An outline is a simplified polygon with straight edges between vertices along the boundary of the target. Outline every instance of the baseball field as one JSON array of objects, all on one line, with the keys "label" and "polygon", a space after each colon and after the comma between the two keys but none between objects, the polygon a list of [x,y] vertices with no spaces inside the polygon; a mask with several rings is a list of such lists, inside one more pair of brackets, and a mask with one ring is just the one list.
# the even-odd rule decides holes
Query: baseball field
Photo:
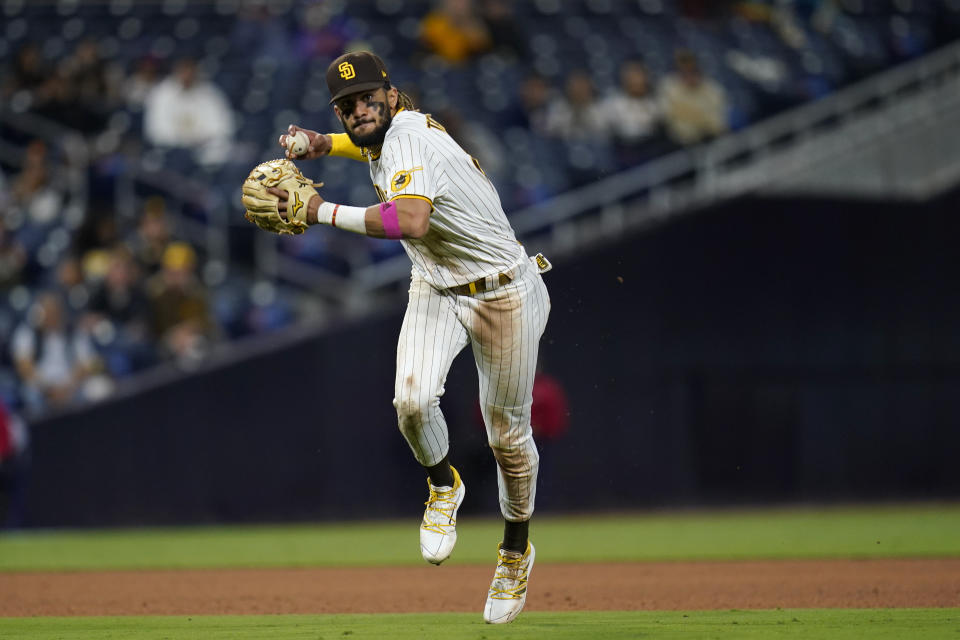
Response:
[{"label": "baseball field", "polygon": [[269,638],[273,639],[388,638],[492,639],[497,638],[960,638],[960,504],[916,504],[912,505],[703,511],[537,518],[530,532],[538,551],[525,612],[513,623],[499,628],[483,624],[480,613],[493,566],[501,525],[497,521],[462,518],[457,552],[442,568],[425,565],[418,555],[416,517],[408,522],[78,531],[37,531],[0,534],[0,638],[103,639]]}]

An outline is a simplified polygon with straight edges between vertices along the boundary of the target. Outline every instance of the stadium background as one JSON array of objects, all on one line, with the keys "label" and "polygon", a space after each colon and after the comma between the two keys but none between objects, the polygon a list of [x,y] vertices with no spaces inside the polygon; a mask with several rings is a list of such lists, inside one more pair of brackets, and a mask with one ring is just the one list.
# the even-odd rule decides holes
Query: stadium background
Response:
[{"label": "stadium background", "polygon": [[[396,430],[391,398],[395,336],[401,319],[404,285],[396,246],[314,230],[305,241],[277,242],[257,236],[239,215],[238,184],[255,161],[276,156],[274,140],[290,121],[334,131],[321,74],[344,46],[372,47],[387,59],[398,86],[415,90],[423,107],[501,162],[492,176],[531,251],[550,248],[553,312],[543,348],[543,366],[566,391],[570,428],[545,440],[540,508],[546,512],[791,502],[956,498],[960,476],[951,455],[960,443],[960,343],[957,339],[956,178],[916,197],[851,188],[869,153],[842,160],[838,189],[806,183],[777,193],[754,188],[674,201],[658,215],[648,215],[658,189],[700,184],[704,154],[760,131],[771,116],[783,119],[873,81],[898,64],[916,69],[891,98],[882,87],[851,114],[832,112],[817,127],[868,117],[913,90],[924,100],[924,57],[950,50],[960,24],[960,6],[948,0],[809,2],[550,1],[512,3],[514,36],[460,63],[445,62],[419,42],[420,24],[431,3],[381,0],[367,3],[3,2],[0,44],[5,70],[0,117],[4,256],[22,256],[4,276],[0,315],[4,354],[0,379],[4,402],[29,425],[30,443],[5,463],[7,508],[23,526],[120,525],[388,517],[415,511],[422,480]],[[65,405],[28,405],[10,356],[10,342],[40,291],[60,288],[80,325],[117,243],[136,249],[146,210],[159,208],[174,240],[190,244],[218,330],[200,352],[173,358],[154,342],[143,359],[115,339],[121,330],[92,332],[100,360],[97,381]],[[641,56],[654,84],[671,72],[676,48],[689,48],[727,93],[729,133],[697,146],[671,145],[640,161],[624,161],[612,142],[546,136],[513,120],[523,79],[535,72],[548,79],[557,99],[571,70],[586,69],[601,96],[615,89],[620,61]],[[142,111],[121,94],[71,95],[70,62],[83,42],[92,42],[106,75],[125,88],[141,64],[155,65],[159,79],[186,55],[225,93],[238,123],[230,158],[211,167],[186,150],[154,148],[144,140]],[[495,514],[494,466],[477,423],[471,362],[459,359],[442,403],[453,427],[454,461],[476,479],[466,512]],[[358,203],[375,199],[363,166],[332,161],[308,163],[304,171],[325,181],[328,199]],[[32,162],[46,167],[43,195],[54,198],[53,216],[37,216],[15,186]],[[18,55],[32,42],[48,76],[32,87],[16,86]],[[682,166],[658,183],[622,188],[624,176],[651,176],[665,159]],[[788,136],[769,141],[772,148],[802,147],[803,118]],[[929,123],[947,143],[957,135],[930,108]],[[347,476],[368,498],[360,505],[343,487]],[[955,61],[935,78],[945,86],[956,79]],[[323,15],[308,29],[304,16],[321,5]],[[562,221],[538,215],[551,209],[570,211]],[[735,160],[763,165],[762,153]],[[348,474],[360,458],[368,474]]]}]

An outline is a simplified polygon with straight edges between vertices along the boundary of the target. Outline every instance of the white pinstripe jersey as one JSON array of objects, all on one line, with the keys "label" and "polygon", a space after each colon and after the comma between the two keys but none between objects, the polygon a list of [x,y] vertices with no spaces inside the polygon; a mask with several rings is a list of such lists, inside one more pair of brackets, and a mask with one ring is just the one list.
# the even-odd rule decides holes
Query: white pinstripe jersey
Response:
[{"label": "white pinstripe jersey", "polygon": [[411,111],[402,111],[395,115],[385,137],[380,156],[370,160],[371,178],[382,200],[387,201],[403,196],[421,197],[432,204],[429,229],[425,237],[401,241],[416,270],[430,284],[441,289],[464,284],[507,270],[526,257],[502,208],[498,194],[475,160],[468,154],[428,115]]}]

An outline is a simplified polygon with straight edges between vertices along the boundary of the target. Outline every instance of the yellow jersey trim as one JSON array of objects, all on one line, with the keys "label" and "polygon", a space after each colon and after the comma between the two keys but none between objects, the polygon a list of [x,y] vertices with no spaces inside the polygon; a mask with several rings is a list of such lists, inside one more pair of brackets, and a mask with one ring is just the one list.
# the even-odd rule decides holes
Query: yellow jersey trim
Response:
[{"label": "yellow jersey trim", "polygon": [[329,155],[333,156],[350,158],[358,161],[367,162],[368,160],[362,149],[353,144],[347,133],[334,133],[330,135],[332,143]]},{"label": "yellow jersey trim", "polygon": [[[379,158],[379,153],[374,154],[371,150],[356,146],[350,139],[348,133],[330,133],[332,144],[329,155],[339,157],[344,157],[367,163],[371,159],[375,160]],[[402,107],[398,109],[397,114],[405,110]]]},{"label": "yellow jersey trim", "polygon": [[408,198],[419,199],[428,202],[433,209],[433,204],[432,200],[424,196],[413,194],[398,194],[392,197],[388,200],[391,201],[401,198]]}]

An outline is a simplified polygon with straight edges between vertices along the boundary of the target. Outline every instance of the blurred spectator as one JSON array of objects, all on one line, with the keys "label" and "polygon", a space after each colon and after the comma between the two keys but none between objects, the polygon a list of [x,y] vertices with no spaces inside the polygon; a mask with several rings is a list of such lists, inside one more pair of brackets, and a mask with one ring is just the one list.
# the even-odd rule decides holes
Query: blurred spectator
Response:
[{"label": "blurred spectator", "polygon": [[245,314],[245,323],[249,332],[257,334],[275,331],[284,328],[293,322],[293,313],[291,308],[281,297],[275,286],[271,283],[265,281],[256,284],[250,291],[250,303]]},{"label": "blurred spectator", "polygon": [[695,144],[712,138],[728,130],[726,93],[721,85],[711,79],[704,77],[694,54],[687,50],[681,50],[675,56],[676,72],[666,77],[660,85],[659,99],[668,134],[673,141],[683,146]]},{"label": "blurred spectator", "polygon": [[482,18],[489,34],[493,51],[510,56],[526,60],[529,56],[528,37],[520,27],[520,23],[515,14],[514,0],[484,0],[481,5]]},{"label": "blurred spectator", "polygon": [[151,276],[160,270],[165,252],[172,236],[166,211],[166,202],[161,196],[150,196],[144,203],[144,209],[134,236],[130,243],[141,270],[145,276]]},{"label": "blurred spectator", "polygon": [[64,195],[53,183],[50,177],[48,151],[46,143],[40,140],[34,140],[27,145],[22,171],[12,180],[11,190],[13,205],[26,213],[26,223],[35,225],[46,226],[58,221],[61,217]]},{"label": "blurred spectator", "polygon": [[348,48],[348,44],[358,36],[348,15],[331,2],[309,4],[302,9],[302,17],[299,23],[300,29],[296,37],[296,52],[302,60],[311,60],[318,57],[335,58]]},{"label": "blurred spectator", "polygon": [[65,295],[69,321],[74,321],[81,317],[84,312],[89,301],[89,290],[86,285],[83,267],[80,260],[72,253],[62,257],[57,267],[55,275],[56,279],[55,287]]},{"label": "blurred spectator", "polygon": [[769,18],[771,26],[785,44],[799,51],[803,50],[808,44],[808,40],[797,13],[798,8],[797,3],[778,3],[778,6],[773,9]]},{"label": "blurred spectator", "polygon": [[196,62],[190,58],[184,58],[178,61],[173,72],[148,93],[144,106],[144,133],[149,143],[162,148],[181,148],[193,150],[198,162],[204,165],[219,165],[226,161],[231,151],[234,122],[233,112],[223,91],[214,84],[199,77]]},{"label": "blurred spectator", "polygon": [[37,411],[50,407],[62,407],[90,393],[96,393],[94,389],[85,389],[85,384],[92,379],[100,364],[89,336],[80,328],[67,322],[60,293],[49,291],[39,294],[27,320],[16,329],[11,340],[11,353],[16,369],[21,381],[24,400],[30,409]]},{"label": "blurred spectator", "polygon": [[553,89],[547,79],[538,74],[532,74],[525,77],[521,82],[518,93],[519,100],[506,109],[500,121],[504,128],[515,127],[522,127],[540,135],[546,135],[546,115]]},{"label": "blurred spectator", "polygon": [[561,383],[556,378],[545,372],[538,366],[532,394],[531,423],[538,446],[543,446],[558,439],[564,435],[569,427],[570,417],[567,395]]},{"label": "blurred spectator", "polygon": [[5,291],[20,283],[27,260],[27,254],[24,248],[0,221],[0,291]]},{"label": "blurred spectator", "polygon": [[183,365],[187,366],[197,363],[205,357],[218,333],[208,301],[207,291],[195,274],[197,265],[196,253],[190,245],[180,242],[174,242],[167,247],[163,256],[162,270],[147,283],[151,306],[151,321],[153,333],[165,355],[173,358]]},{"label": "blurred spectator", "polygon": [[104,345],[106,364],[112,375],[119,377],[144,368],[153,362],[153,352],[150,340],[150,303],[143,288],[136,262],[130,249],[119,243],[110,251],[106,274],[90,299],[89,310],[93,317],[94,334]]},{"label": "blurred spectator", "polygon": [[39,46],[34,42],[26,42],[19,49],[3,78],[0,94],[4,99],[8,99],[19,91],[24,91],[31,95],[46,81],[50,74],[50,70],[43,58]]},{"label": "blurred spectator", "polygon": [[97,41],[90,37],[79,42],[73,53],[62,62],[63,73],[72,86],[71,91],[74,100],[89,110],[105,115],[112,111],[119,103],[122,74],[116,63],[104,59],[100,56]]},{"label": "blurred spectator", "polygon": [[94,124],[88,122],[84,110],[77,105],[75,113],[71,108],[75,103],[71,94],[71,86],[66,76],[62,65],[57,65],[51,69],[45,77],[43,82],[33,93],[34,98],[32,107],[32,111],[44,117],[76,129],[94,128]]},{"label": "blurred spectator", "polygon": [[159,81],[159,65],[155,56],[147,55],[136,61],[135,66],[126,79],[123,85],[123,97],[128,108],[137,112],[142,111],[148,95]]},{"label": "blurred spectator", "polygon": [[149,319],[149,303],[143,290],[140,285],[138,269],[130,249],[122,244],[118,244],[110,251],[108,263],[104,278],[92,296],[89,305],[90,311],[99,314],[115,323],[129,328],[129,330],[145,337],[147,332]]},{"label": "blurred spectator", "polygon": [[438,0],[432,10],[421,21],[421,39],[428,50],[452,64],[460,64],[479,54],[489,50],[491,43],[490,35],[484,22],[476,12],[472,0]]},{"label": "blurred spectator", "polygon": [[732,13],[750,21],[766,22],[785,44],[797,50],[803,50],[808,44],[808,37],[802,25],[807,24],[827,34],[832,28],[838,9],[836,0],[740,0],[733,8]]},{"label": "blurred spectator", "polygon": [[[320,233],[316,234],[301,234],[293,236],[281,236],[279,240],[279,248],[283,254],[317,265],[329,272],[343,276],[349,276],[354,260],[348,258],[351,252],[341,250],[346,247],[354,246],[353,239],[348,238],[341,242],[340,238],[333,239],[332,234]],[[367,240],[362,238],[361,244]]]},{"label": "blurred spectator", "polygon": [[108,249],[98,247],[90,250],[85,253],[82,258],[82,272],[85,280],[95,286],[99,284],[106,276],[110,257]]},{"label": "blurred spectator", "polygon": [[580,70],[570,72],[566,79],[564,95],[550,103],[545,114],[545,130],[548,135],[570,142],[595,140],[606,138],[603,113],[596,98],[593,80],[587,72]]},{"label": "blurred spectator", "polygon": [[[233,50],[241,52],[245,59],[256,59],[278,61],[286,59],[291,53],[290,33],[284,20],[278,19],[278,14],[286,10],[282,8],[282,4],[273,0],[244,0],[239,7],[230,37]],[[315,4],[332,4],[327,2]]]},{"label": "blurred spectator", "polygon": [[84,256],[91,251],[108,249],[114,246],[118,240],[118,231],[115,213],[111,210],[95,209],[88,213],[77,234],[74,245],[79,253]]},{"label": "blurred spectator", "polygon": [[834,30],[840,20],[843,9],[841,8],[839,0],[796,0],[798,14],[808,20],[813,28],[824,34],[831,34]]},{"label": "blurred spectator", "polygon": [[9,406],[4,398],[0,397],[0,510],[2,526],[9,529],[15,529],[23,526],[26,514],[26,490],[29,468],[29,429],[24,420]]},{"label": "blurred spectator", "polygon": [[564,181],[562,188],[574,188],[593,182],[615,169],[615,162],[602,108],[596,96],[592,77],[584,70],[575,70],[566,77],[564,96],[551,100],[545,115],[545,128],[547,136],[563,142],[562,148],[543,150],[552,158],[563,157]]},{"label": "blurred spectator", "polygon": [[611,136],[621,166],[631,166],[652,158],[665,148],[661,136],[661,117],[659,105],[650,90],[647,69],[641,61],[634,59],[625,61],[620,68],[620,85],[602,100],[600,104],[604,125]]},{"label": "blurred spectator", "polygon": [[88,39],[80,42],[72,54],[60,60],[53,69],[46,71],[42,82],[34,92],[33,111],[77,131],[87,134],[99,133],[105,129],[108,115],[116,104],[120,75],[115,66],[100,58],[97,43]]}]

